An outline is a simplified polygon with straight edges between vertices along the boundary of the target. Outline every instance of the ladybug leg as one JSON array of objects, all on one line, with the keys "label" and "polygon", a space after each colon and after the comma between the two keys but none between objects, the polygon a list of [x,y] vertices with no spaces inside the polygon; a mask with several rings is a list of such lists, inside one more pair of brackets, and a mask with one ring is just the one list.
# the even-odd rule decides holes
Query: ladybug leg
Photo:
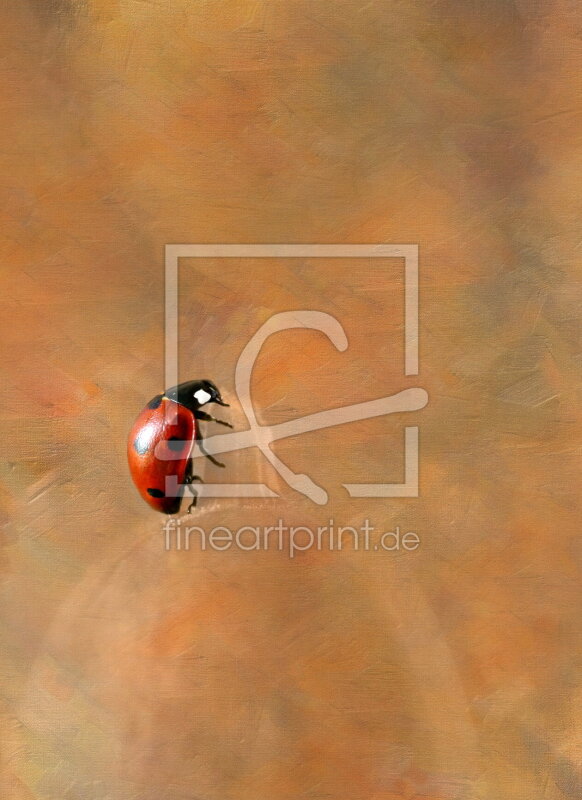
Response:
[{"label": "ladybug leg", "polygon": [[194,459],[190,458],[187,465],[184,480],[184,485],[191,485],[195,481],[202,483],[205,481],[199,476],[193,474],[193,460]]},{"label": "ladybug leg", "polygon": [[203,437],[201,432],[199,426],[196,426],[196,433],[195,438],[197,442],[202,453],[215,465],[219,467],[224,468],[225,464],[219,461],[212,455],[205,450],[203,442]]},{"label": "ladybug leg", "polygon": [[197,505],[198,494],[192,486],[193,481],[197,481],[203,483],[204,481],[200,476],[192,474],[193,470],[193,463],[192,459],[189,459],[184,480],[184,484],[189,486],[192,496],[192,500],[187,510],[187,513],[192,513],[192,509]]},{"label": "ladybug leg", "polygon": [[220,420],[216,418],[205,412],[198,409],[195,413],[196,418],[200,420],[207,421],[213,421],[217,423],[228,427],[233,428],[232,424],[226,421]]},{"label": "ladybug leg", "polygon": [[190,489],[192,493],[192,500],[190,504],[187,509],[187,513],[190,514],[192,513],[192,509],[196,507],[198,498],[198,494],[191,486]]}]

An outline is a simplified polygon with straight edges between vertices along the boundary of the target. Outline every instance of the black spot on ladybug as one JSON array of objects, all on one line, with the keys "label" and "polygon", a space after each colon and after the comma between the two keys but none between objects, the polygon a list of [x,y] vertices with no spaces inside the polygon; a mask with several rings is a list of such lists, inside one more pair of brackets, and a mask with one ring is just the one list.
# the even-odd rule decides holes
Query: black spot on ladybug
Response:
[{"label": "black spot on ladybug", "polygon": [[147,404],[147,408],[152,410],[156,409],[160,406],[162,402],[163,396],[164,395],[160,394],[156,396]]},{"label": "black spot on ladybug", "polygon": [[148,487],[147,492],[150,496],[157,498],[162,498],[166,495],[161,490],[154,488],[149,488]]},{"label": "black spot on ladybug", "polygon": [[183,447],[183,440],[179,437],[173,436],[168,439],[167,442],[168,449],[174,452],[180,452]]}]

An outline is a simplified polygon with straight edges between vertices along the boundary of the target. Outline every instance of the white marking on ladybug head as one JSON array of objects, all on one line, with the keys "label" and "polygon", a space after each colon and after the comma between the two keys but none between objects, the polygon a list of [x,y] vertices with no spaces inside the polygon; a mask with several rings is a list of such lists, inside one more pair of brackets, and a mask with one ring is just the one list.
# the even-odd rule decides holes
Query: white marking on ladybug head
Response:
[{"label": "white marking on ladybug head", "polygon": [[200,407],[210,400],[212,396],[208,392],[203,389],[199,389],[194,393],[194,397]]}]

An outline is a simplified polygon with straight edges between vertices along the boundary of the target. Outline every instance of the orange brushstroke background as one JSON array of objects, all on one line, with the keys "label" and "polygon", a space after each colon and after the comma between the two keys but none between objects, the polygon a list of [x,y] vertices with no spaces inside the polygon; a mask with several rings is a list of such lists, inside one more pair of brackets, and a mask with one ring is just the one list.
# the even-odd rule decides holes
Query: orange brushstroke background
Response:
[{"label": "orange brushstroke background", "polygon": [[[2,418],[1,796],[13,800],[560,800],[582,797],[582,549],[580,545],[580,407],[582,10],[573,0],[429,0],[358,2],[354,0],[21,0],[0,9],[2,56],[0,99]],[[339,354],[316,332],[293,331],[266,343],[252,385],[261,423],[270,423],[423,385],[431,402],[415,419],[421,427],[421,496],[416,500],[349,500],[341,483],[401,479],[403,417],[369,421],[278,442],[274,450],[298,472],[307,472],[330,492],[330,506],[320,509],[285,486],[255,451],[228,454],[225,473],[207,465],[206,480],[264,481],[282,494],[279,501],[201,501],[198,519],[203,526],[293,524],[358,524],[366,517],[383,530],[395,525],[418,532],[422,544],[415,553],[307,552],[292,559],[280,552],[164,552],[160,518],[141,503],[126,473],[125,437],[138,410],[163,387],[163,245],[178,242],[419,243],[421,256],[421,372],[418,379],[402,378],[402,269],[328,260],[191,262],[180,272],[181,377],[213,377],[232,403],[230,418],[239,430],[247,425],[234,395],[234,365],[242,347],[271,313],[300,308],[328,311],[343,323],[351,345]]]}]

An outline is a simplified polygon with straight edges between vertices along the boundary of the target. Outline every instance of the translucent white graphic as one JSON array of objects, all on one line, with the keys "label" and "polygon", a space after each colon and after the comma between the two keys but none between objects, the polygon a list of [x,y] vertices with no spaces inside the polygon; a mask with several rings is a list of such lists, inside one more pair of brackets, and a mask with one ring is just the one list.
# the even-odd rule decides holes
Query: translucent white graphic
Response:
[{"label": "translucent white graphic", "polygon": [[[238,401],[248,420],[249,428],[243,431],[217,435],[205,440],[204,452],[213,456],[257,446],[280,477],[294,490],[320,505],[328,503],[328,493],[305,473],[296,473],[272,451],[271,444],[277,440],[321,429],[394,413],[419,411],[427,405],[428,395],[423,388],[410,388],[386,397],[319,412],[272,426],[263,426],[258,423],[250,389],[252,372],[263,344],[269,336],[298,328],[321,331],[340,353],[348,349],[348,339],[340,322],[328,313],[311,310],[296,310],[276,313],[257,330],[240,354],[235,371],[235,385]],[[197,258],[318,258],[405,258],[405,298],[404,375],[418,375],[418,247],[413,245],[170,245],[166,249],[166,340],[165,344],[166,362],[165,381],[167,386],[177,385],[178,379],[178,265],[180,257]],[[419,492],[419,426],[407,426],[404,430],[404,482],[397,484],[382,483],[342,484],[351,497],[417,497]],[[277,493],[263,483],[253,484],[203,484],[196,487],[197,495],[204,497],[277,497]],[[205,455],[197,447],[192,455],[195,460]]]}]

